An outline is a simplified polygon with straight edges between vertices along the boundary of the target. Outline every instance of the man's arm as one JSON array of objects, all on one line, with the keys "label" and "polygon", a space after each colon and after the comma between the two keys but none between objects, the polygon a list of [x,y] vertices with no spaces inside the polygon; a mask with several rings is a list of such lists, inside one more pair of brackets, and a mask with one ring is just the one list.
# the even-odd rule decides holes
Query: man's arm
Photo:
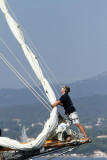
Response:
[{"label": "man's arm", "polygon": [[60,103],[61,106],[63,106],[63,103]]},{"label": "man's arm", "polygon": [[62,104],[60,100],[56,101],[52,106],[53,108],[59,104],[61,105]]}]

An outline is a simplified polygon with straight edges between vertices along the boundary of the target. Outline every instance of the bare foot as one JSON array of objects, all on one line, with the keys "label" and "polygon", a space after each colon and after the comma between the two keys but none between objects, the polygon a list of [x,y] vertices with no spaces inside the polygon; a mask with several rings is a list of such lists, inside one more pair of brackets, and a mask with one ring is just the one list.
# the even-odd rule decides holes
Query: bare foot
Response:
[{"label": "bare foot", "polygon": [[89,138],[87,137],[86,136],[85,141],[89,141]]},{"label": "bare foot", "polygon": [[91,142],[91,140],[87,137],[82,140],[86,142]]}]

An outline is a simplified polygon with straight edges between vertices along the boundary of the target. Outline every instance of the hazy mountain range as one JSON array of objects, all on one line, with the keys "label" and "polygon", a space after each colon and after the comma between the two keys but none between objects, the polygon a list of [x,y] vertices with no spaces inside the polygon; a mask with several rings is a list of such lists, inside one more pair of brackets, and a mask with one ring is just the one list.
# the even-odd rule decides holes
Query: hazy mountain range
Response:
[{"label": "hazy mountain range", "polygon": [[[104,73],[99,75],[88,79],[87,80],[83,80],[72,83],[66,84],[64,84],[70,86],[71,90],[70,94],[72,98],[87,97],[87,96],[100,95],[107,95],[107,72]],[[24,89],[0,89],[0,106],[11,105],[16,105],[31,104],[38,103],[38,101],[34,96],[27,88],[22,88]],[[39,92],[37,88],[34,89]],[[56,87],[57,88],[58,88],[57,84]],[[59,88],[59,92],[60,94],[60,90]]]}]

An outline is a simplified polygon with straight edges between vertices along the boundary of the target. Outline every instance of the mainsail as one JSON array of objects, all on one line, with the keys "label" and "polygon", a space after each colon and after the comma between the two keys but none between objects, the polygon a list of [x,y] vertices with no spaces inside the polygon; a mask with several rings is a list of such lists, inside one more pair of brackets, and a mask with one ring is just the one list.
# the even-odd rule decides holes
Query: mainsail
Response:
[{"label": "mainsail", "polygon": [[[5,16],[7,22],[13,34],[17,40],[20,44],[27,59],[36,75],[43,86],[43,87],[48,98],[51,104],[53,104],[56,100],[56,98],[54,92],[49,83],[44,76],[39,64],[38,61],[37,57],[35,56],[31,50],[27,45],[25,42],[24,37],[22,31],[20,27],[12,17],[9,13],[7,8],[6,5],[5,0],[0,0],[0,7]],[[21,143],[11,139],[4,137],[0,137],[0,146],[7,147],[12,148],[10,149],[21,150],[30,150],[33,148],[37,149],[42,147],[50,133],[53,131],[58,124],[58,117],[57,108],[55,107],[52,111],[50,115],[50,117],[47,121],[42,132],[40,133],[36,139],[30,142],[25,144],[21,144]]]},{"label": "mainsail", "polygon": [[56,100],[56,98],[54,92],[49,83],[44,76],[39,64],[38,61],[37,57],[35,56],[31,50],[27,45],[25,42],[23,34],[19,24],[16,23],[16,22],[9,13],[7,8],[6,5],[5,0],[0,0],[0,7],[2,11],[5,15],[6,20],[13,34],[17,40],[21,45],[24,53],[33,70],[37,76],[41,83],[49,100],[52,105]]}]

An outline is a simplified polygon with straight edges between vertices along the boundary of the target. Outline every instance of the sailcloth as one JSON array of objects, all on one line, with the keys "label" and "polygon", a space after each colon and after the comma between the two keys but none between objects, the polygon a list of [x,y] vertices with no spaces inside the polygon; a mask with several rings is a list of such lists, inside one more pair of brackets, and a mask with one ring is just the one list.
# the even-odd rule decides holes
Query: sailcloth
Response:
[{"label": "sailcloth", "polygon": [[6,20],[13,34],[17,40],[21,45],[25,55],[33,70],[37,76],[43,86],[43,87],[48,98],[51,104],[52,104],[56,101],[56,97],[53,90],[52,89],[50,85],[44,76],[41,69],[37,58],[26,44],[24,38],[22,31],[20,27],[12,17],[9,13],[5,3],[5,0],[0,0],[0,7],[2,11],[5,15]]},{"label": "sailcloth", "polygon": [[58,117],[56,113],[57,113],[57,108],[55,107],[52,111],[50,115],[50,117],[45,124],[43,129],[42,132],[38,135],[36,139],[24,144],[21,144],[19,141],[15,140],[5,137],[0,137],[0,146],[13,149],[16,150],[20,150],[29,151],[33,149],[36,149],[34,150],[41,148],[45,142],[47,138],[48,137],[50,132],[55,128],[58,122]]},{"label": "sailcloth", "polygon": [[[51,87],[49,83],[44,76],[38,62],[38,60],[37,58],[30,49],[25,42],[24,37],[22,31],[20,27],[12,17],[9,13],[7,8],[6,5],[5,0],[0,0],[0,8],[5,15],[6,20],[13,34],[19,43],[21,44],[22,48],[23,51],[25,55],[33,70],[42,84],[46,94],[51,104],[53,104],[56,100],[56,98],[54,92]],[[17,150],[27,150],[38,149],[42,147],[50,133],[55,129],[58,124],[58,118],[57,107],[55,107],[52,111],[50,115],[50,117],[47,121],[42,132],[40,133],[36,139],[30,142],[25,144],[21,144],[21,143],[15,140],[8,138],[4,137],[0,137],[0,146],[9,148]]]},{"label": "sailcloth", "polygon": [[5,2],[2,0],[0,0],[0,7],[3,13],[6,14],[8,11],[6,7]]}]

